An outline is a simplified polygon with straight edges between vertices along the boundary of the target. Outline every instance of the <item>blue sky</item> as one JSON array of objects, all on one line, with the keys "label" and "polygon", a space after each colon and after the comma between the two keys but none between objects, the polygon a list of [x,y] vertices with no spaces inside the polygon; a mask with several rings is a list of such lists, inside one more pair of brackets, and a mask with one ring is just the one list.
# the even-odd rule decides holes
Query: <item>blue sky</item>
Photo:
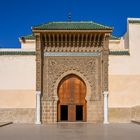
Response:
[{"label": "blue sky", "polygon": [[113,26],[114,28],[113,34],[117,36],[121,36],[125,33],[126,29],[127,17],[140,17],[140,7],[139,9],[140,1],[138,0],[113,0],[95,0],[97,1],[91,0],[0,0],[0,47],[13,48],[21,47],[19,42],[18,39],[20,36],[27,35],[31,33],[31,26],[36,25],[50,21],[67,21],[68,17],[68,13],[71,12],[72,14],[72,21],[93,21],[101,23],[109,26]]}]

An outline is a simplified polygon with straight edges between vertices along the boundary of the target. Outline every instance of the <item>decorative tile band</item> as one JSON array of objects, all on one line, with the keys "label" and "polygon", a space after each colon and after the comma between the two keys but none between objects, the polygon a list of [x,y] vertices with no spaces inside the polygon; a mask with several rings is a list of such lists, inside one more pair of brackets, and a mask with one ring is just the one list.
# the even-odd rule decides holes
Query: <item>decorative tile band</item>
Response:
[{"label": "decorative tile band", "polygon": [[140,20],[129,20],[129,23],[133,24],[134,23],[140,23]]},{"label": "decorative tile band", "polygon": [[0,51],[0,55],[35,55],[35,51]]},{"label": "decorative tile band", "polygon": [[46,52],[45,51],[44,56],[100,56],[100,53],[98,52],[89,52],[91,53],[84,52],[80,53],[82,52]]},{"label": "decorative tile band", "polygon": [[110,50],[109,55],[130,55],[129,51],[111,51]]},{"label": "decorative tile band", "polygon": [[[46,52],[45,51],[44,56],[98,56],[101,54],[98,52],[93,52],[87,53],[89,52],[84,52],[80,53],[79,51],[79,53],[75,52],[65,52],[67,53],[63,52]],[[1,50],[0,55],[34,55],[37,53],[34,51],[2,51]],[[109,55],[130,55],[129,51],[111,51],[110,50]]]}]

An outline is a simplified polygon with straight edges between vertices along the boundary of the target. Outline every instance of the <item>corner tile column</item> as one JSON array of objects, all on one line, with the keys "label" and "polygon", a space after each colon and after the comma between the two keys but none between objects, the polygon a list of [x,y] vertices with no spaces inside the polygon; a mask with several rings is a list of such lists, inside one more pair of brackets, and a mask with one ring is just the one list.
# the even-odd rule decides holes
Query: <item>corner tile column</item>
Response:
[{"label": "corner tile column", "polygon": [[104,97],[104,124],[108,124],[109,123],[108,118],[108,91],[106,91],[103,93]]},{"label": "corner tile column", "polygon": [[41,92],[40,91],[36,91],[36,119],[35,124],[41,124],[40,117],[40,98]]}]

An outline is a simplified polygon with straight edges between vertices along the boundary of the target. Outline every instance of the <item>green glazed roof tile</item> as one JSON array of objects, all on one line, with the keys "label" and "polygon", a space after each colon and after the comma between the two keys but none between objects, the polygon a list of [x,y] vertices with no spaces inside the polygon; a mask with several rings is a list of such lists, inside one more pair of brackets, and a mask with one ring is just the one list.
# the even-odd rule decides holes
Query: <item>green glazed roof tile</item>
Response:
[{"label": "green glazed roof tile", "polygon": [[123,51],[119,50],[121,51],[111,51],[110,50],[109,55],[130,55],[129,51],[127,50],[128,51]]},{"label": "green glazed roof tile", "polygon": [[111,35],[110,38],[110,40],[120,40],[120,38],[116,36]]},{"label": "green glazed roof tile", "polygon": [[31,29],[44,30],[112,30],[112,27],[107,26],[90,21],[92,22],[90,22],[86,21],[88,22],[51,22],[44,24],[42,24],[38,26],[35,26]]},{"label": "green glazed roof tile", "polygon": [[[35,51],[0,51],[0,55],[36,55]],[[129,51],[111,51],[110,50],[109,55],[130,55]]]},{"label": "green glazed roof tile", "polygon": [[131,24],[136,23],[140,23],[140,20],[129,20],[129,23],[133,23]]},{"label": "green glazed roof tile", "polygon": [[0,51],[0,55],[35,55],[35,51]]},{"label": "green glazed roof tile", "polygon": [[34,40],[35,38],[36,37],[32,35],[34,34],[29,34],[31,35],[28,35],[20,37],[21,38],[23,38],[29,40]]}]

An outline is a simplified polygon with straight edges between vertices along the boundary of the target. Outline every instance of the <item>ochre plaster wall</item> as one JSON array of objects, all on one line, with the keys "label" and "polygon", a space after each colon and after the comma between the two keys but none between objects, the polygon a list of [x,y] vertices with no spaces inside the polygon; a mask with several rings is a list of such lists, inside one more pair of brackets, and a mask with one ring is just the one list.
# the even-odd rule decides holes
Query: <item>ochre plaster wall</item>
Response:
[{"label": "ochre plaster wall", "polygon": [[109,107],[112,108],[112,107],[117,108],[124,108],[128,107],[130,108],[134,106],[140,105],[140,85],[139,87],[140,79],[140,75],[109,75]]},{"label": "ochre plaster wall", "polygon": [[35,90],[0,90],[0,108],[35,108]]},{"label": "ochre plaster wall", "polygon": [[0,56],[0,108],[35,108],[35,93],[36,73],[35,56],[19,56],[15,55],[13,56],[9,55],[7,56],[4,55]]},{"label": "ochre plaster wall", "polygon": [[[139,86],[140,80],[140,62],[139,64],[140,56],[140,45],[139,47],[140,42],[139,37],[140,39],[140,24],[138,23],[129,23],[128,21],[127,38],[127,43],[124,44],[125,48],[129,48],[130,56],[110,56],[109,59],[109,116],[110,122],[129,122],[133,119],[134,120],[140,120],[140,112],[139,114],[140,106],[140,84]],[[129,45],[130,46],[125,46],[125,45]]]}]

